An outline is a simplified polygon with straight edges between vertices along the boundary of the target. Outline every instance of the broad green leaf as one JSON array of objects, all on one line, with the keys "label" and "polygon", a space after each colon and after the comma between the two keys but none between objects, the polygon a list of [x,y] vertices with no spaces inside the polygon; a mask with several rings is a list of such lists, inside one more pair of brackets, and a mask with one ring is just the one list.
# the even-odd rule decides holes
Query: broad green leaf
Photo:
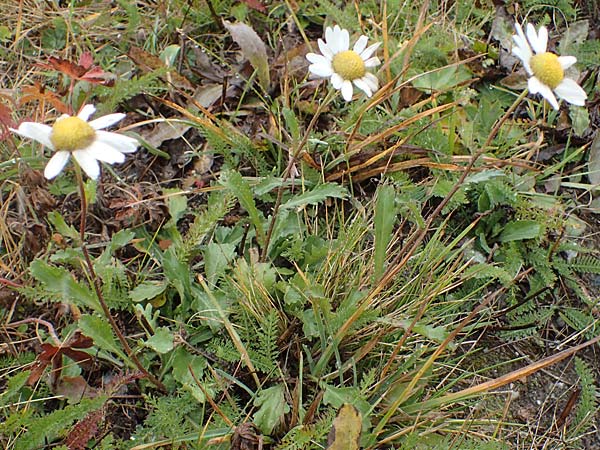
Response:
[{"label": "broad green leaf", "polygon": [[572,105],[569,109],[569,114],[571,121],[573,131],[575,135],[581,137],[590,126],[590,119],[588,109],[584,107]]},{"label": "broad green leaf", "polygon": [[[183,388],[191,393],[200,403],[204,403],[206,399],[204,392],[198,385],[196,380],[202,380],[204,371],[207,366],[206,360],[201,356],[192,355],[187,352],[184,347],[178,347],[173,354],[172,363],[173,368],[172,373],[175,380],[182,384]],[[206,386],[204,390],[208,390]]]},{"label": "broad green leaf", "polygon": [[392,237],[393,227],[396,219],[395,200],[395,190],[393,186],[388,185],[384,185],[378,190],[375,208],[374,227],[374,238],[375,242],[374,255],[374,276],[377,281],[384,273],[384,264],[386,257],[387,247]]},{"label": "broad green leaf", "polygon": [[38,259],[33,261],[30,265],[30,273],[36,280],[43,284],[45,289],[49,292],[60,295],[64,303],[90,308],[98,312],[102,310],[95,294],[91,288],[76,281],[70,273],[66,269],[52,266],[43,261]]},{"label": "broad green leaf", "polygon": [[112,252],[125,246],[131,242],[135,236],[135,233],[130,230],[126,229],[122,229],[116,233],[112,236],[110,245]]},{"label": "broad green leaf", "polygon": [[257,72],[260,84],[265,91],[268,90],[270,83],[269,66],[265,44],[252,27],[240,22],[238,23],[232,23],[228,21],[223,21],[224,25],[230,32],[233,39],[240,47],[243,54],[250,62],[250,63]]},{"label": "broad green leaf", "polygon": [[98,316],[92,315],[84,315],[79,318],[78,324],[83,334],[93,339],[95,345],[101,349],[116,354],[124,360],[128,360],[127,357],[117,344],[117,342],[113,334],[113,330],[107,320]]},{"label": "broad green leaf", "polygon": [[413,81],[413,86],[417,89],[422,90],[429,93],[435,91],[445,91],[459,84],[472,78],[472,74],[463,66],[453,66],[442,68],[434,72],[427,73],[419,77]]},{"label": "broad green leaf", "polygon": [[145,343],[146,346],[151,348],[160,354],[164,354],[170,352],[174,347],[174,337],[168,328],[164,327],[160,327],[155,330],[155,334],[148,339]]},{"label": "broad green leaf", "polygon": [[336,408],[340,408],[343,404],[348,403],[354,403],[355,400],[360,397],[360,390],[356,387],[337,387],[326,385],[324,394],[323,399],[324,404],[332,406]]},{"label": "broad green leaf", "polygon": [[80,238],[80,233],[72,226],[67,224],[63,217],[59,212],[55,210],[48,213],[47,218],[48,220],[56,230],[59,233],[63,236],[71,239],[76,242],[79,242]]},{"label": "broad green leaf", "polygon": [[285,399],[285,392],[283,384],[279,384],[263,390],[262,390],[254,400],[254,406],[260,408],[254,413],[253,420],[263,434],[267,435],[271,434],[275,426],[282,420],[284,415],[291,410]]},{"label": "broad green leaf", "polygon": [[369,403],[361,396],[360,390],[356,387],[340,387],[340,388],[328,385],[324,385],[323,387],[325,391],[323,398],[324,404],[330,405],[336,408],[342,407],[345,403],[349,403],[355,406],[365,418],[367,416],[371,407]]},{"label": "broad green leaf", "polygon": [[346,198],[347,194],[347,190],[342,186],[332,183],[325,183],[319,185],[312,190],[295,196],[283,204],[281,205],[281,209],[301,208],[307,205],[317,204],[329,198]]},{"label": "broad green leaf", "polygon": [[176,190],[167,190],[165,194],[169,194],[167,200],[167,204],[170,216],[171,216],[170,220],[165,225],[165,227],[175,227],[177,223],[183,216],[187,210],[187,199],[183,192]]},{"label": "broad green leaf", "polygon": [[163,282],[157,282],[147,281],[141,283],[128,293],[131,300],[135,302],[139,302],[147,300],[151,300],[164,292],[167,286],[167,284]]},{"label": "broad green leaf", "polygon": [[235,256],[235,252],[236,246],[232,244],[221,244],[210,242],[204,251],[204,257],[206,277],[208,282],[215,285],[220,278],[225,274],[225,271]]},{"label": "broad green leaf", "polygon": [[523,220],[521,221],[513,221],[506,224],[499,238],[499,242],[506,242],[537,238],[541,236],[542,228],[538,222],[530,220]]}]

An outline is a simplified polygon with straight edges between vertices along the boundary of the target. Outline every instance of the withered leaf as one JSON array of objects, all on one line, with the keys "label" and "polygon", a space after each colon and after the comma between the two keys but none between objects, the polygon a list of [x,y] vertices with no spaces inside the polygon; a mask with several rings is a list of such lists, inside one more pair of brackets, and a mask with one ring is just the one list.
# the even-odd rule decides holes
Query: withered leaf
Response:
[{"label": "withered leaf", "polygon": [[243,54],[249,61],[253,68],[257,71],[259,81],[263,89],[267,90],[270,84],[269,66],[265,44],[252,27],[240,22],[238,23],[232,23],[228,21],[224,21],[224,25],[229,31],[233,39],[240,47]]},{"label": "withered leaf", "polygon": [[359,444],[362,426],[362,416],[358,410],[351,404],[343,404],[333,422],[333,427],[328,436],[328,445],[327,449],[332,450],[359,450]]}]

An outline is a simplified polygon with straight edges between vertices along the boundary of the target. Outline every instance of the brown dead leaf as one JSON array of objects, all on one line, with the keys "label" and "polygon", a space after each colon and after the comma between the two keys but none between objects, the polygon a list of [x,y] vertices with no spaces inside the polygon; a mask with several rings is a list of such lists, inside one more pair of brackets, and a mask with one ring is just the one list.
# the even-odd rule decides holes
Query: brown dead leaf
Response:
[{"label": "brown dead leaf", "polygon": [[270,83],[270,77],[268,60],[266,47],[263,41],[252,27],[241,22],[234,23],[224,20],[224,25],[230,33],[233,39],[240,47],[243,54],[249,61],[253,68],[257,71],[260,84],[264,90],[268,90]]},{"label": "brown dead leaf", "polygon": [[263,440],[259,430],[254,423],[248,422],[249,423],[244,423],[235,428],[234,432],[231,438],[231,450],[257,450],[262,448],[262,442]]},{"label": "brown dead leaf", "polygon": [[[137,65],[139,69],[146,73],[161,69],[167,68],[164,62],[158,57],[136,46],[131,46],[127,56]],[[192,91],[194,90],[194,86],[192,82],[182,75],[169,67],[168,74],[161,78],[175,87]]]},{"label": "brown dead leaf", "polygon": [[249,7],[253,9],[262,13],[267,13],[267,8],[262,4],[260,0],[239,0],[242,2],[240,3],[245,3]]},{"label": "brown dead leaf", "polygon": [[70,403],[74,403],[78,402],[83,398],[90,398],[97,395],[97,389],[90,386],[82,376],[77,376],[71,377],[65,376],[60,378],[53,389],[53,393],[56,395],[60,395],[66,397]]},{"label": "brown dead leaf", "polygon": [[337,416],[334,420],[333,427],[328,436],[328,450],[359,450],[359,444],[362,427],[362,417],[359,411],[351,404],[344,404],[340,409]]}]

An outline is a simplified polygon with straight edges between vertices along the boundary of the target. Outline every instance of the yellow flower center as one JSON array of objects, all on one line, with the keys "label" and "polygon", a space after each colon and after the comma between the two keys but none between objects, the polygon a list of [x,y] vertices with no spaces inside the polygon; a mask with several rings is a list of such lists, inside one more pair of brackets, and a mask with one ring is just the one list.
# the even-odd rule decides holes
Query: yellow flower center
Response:
[{"label": "yellow flower center", "polygon": [[53,126],[50,139],[56,151],[72,151],[86,148],[93,142],[96,134],[94,129],[85,121],[75,116],[58,119]]},{"label": "yellow flower center", "polygon": [[338,74],[345,80],[349,80],[351,81],[363,77],[366,72],[366,66],[359,54],[352,50],[347,50],[335,54],[332,60],[332,64],[334,71]]},{"label": "yellow flower center", "polygon": [[553,89],[554,89],[560,84],[564,77],[564,71],[558,59],[558,56],[549,52],[541,54],[537,54],[531,57],[530,66],[535,76],[543,83]]}]

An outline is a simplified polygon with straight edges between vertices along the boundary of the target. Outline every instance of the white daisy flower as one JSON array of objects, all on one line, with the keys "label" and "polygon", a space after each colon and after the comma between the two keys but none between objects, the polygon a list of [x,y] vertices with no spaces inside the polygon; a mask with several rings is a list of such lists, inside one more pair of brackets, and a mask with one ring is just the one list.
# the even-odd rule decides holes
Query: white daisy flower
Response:
[{"label": "white daisy flower", "polygon": [[560,98],[574,105],[583,106],[588,96],[575,80],[565,77],[564,71],[577,62],[576,58],[572,56],[559,56],[547,51],[548,31],[543,25],[537,34],[533,25],[528,23],[526,27],[526,36],[519,22],[514,24],[517,34],[512,36],[516,45],[512,50],[513,54],[521,59],[526,70],[529,75],[528,86],[530,93],[535,94],[540,93],[557,111],[559,107],[555,94]]},{"label": "white daisy flower", "polygon": [[91,179],[98,179],[100,172],[99,160],[110,164],[125,162],[125,153],[131,153],[136,151],[139,144],[137,140],[131,137],[112,132],[100,131],[115,124],[123,119],[126,115],[121,113],[109,114],[88,122],[89,117],[95,112],[96,108],[88,104],[83,107],[77,116],[64,115],[57,119],[53,126],[32,122],[22,122],[17,129],[10,129],[19,135],[39,142],[55,152],[46,166],[44,172],[46,178],[51,179],[57,176],[64,168],[72,154],[79,165]]},{"label": "white daisy flower", "polygon": [[380,61],[376,56],[372,56],[381,43],[376,43],[367,47],[368,37],[363,35],[355,43],[352,50],[349,49],[349,32],[336,25],[332,28],[327,26],[325,33],[325,42],[318,38],[318,45],[322,55],[314,53],[309,53],[305,56],[311,63],[308,70],[313,74],[322,78],[329,78],[334,88],[341,90],[344,100],[351,101],[353,93],[352,83],[369,97],[378,90],[378,78],[373,74],[368,72],[367,69],[379,65]]}]

